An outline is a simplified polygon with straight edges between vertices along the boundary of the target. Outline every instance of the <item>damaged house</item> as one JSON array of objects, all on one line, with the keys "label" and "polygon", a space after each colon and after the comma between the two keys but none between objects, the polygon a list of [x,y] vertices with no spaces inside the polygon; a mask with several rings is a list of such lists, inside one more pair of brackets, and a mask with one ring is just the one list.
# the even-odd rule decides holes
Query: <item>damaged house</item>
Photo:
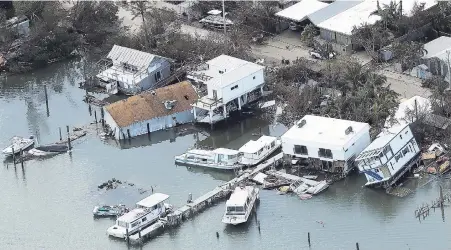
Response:
[{"label": "damaged house", "polygon": [[312,168],[329,172],[338,173],[345,175],[349,173],[354,167],[354,160],[360,152],[366,148],[370,143],[370,126],[366,123],[331,118],[311,115],[306,115],[291,128],[281,137],[282,145],[282,150],[286,158],[296,159],[303,163],[307,164]]},{"label": "damaged house", "polygon": [[100,72],[97,76],[101,83],[101,86],[105,87],[108,93],[113,94],[120,92],[127,94],[133,95],[143,91],[156,88],[160,82],[171,76],[171,63],[169,59],[148,53],[116,45],[114,45],[112,49],[108,54],[106,58],[101,60],[97,63],[101,68]]},{"label": "damaged house", "polygon": [[189,123],[194,121],[194,116],[191,105],[199,98],[191,83],[185,81],[130,97],[124,100],[113,103],[104,107],[105,113],[104,119],[106,124],[108,124],[115,138],[119,140],[153,132],[159,130],[173,127],[179,124]]}]

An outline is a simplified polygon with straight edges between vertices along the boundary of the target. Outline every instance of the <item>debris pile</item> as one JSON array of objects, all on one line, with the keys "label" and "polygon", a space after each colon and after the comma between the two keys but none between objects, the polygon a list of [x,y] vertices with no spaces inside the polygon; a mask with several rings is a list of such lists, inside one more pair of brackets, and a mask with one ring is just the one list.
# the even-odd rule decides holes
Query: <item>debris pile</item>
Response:
[{"label": "debris pile", "polygon": [[[120,185],[123,183],[121,181],[114,178],[111,178],[113,179],[107,181],[103,183],[98,186],[98,189],[107,189],[105,190],[115,189]],[[129,186],[131,184],[130,182]],[[133,186],[132,184],[131,186]]]}]

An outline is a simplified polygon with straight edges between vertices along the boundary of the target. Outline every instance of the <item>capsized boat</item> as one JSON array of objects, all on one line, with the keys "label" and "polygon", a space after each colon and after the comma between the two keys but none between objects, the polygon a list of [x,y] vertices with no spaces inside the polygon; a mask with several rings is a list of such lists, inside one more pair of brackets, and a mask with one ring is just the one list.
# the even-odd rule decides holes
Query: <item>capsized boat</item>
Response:
[{"label": "capsized boat", "polygon": [[223,217],[222,222],[226,224],[237,225],[243,223],[245,223],[248,219],[256,202],[259,198],[259,189],[255,187],[251,186],[245,186],[243,187],[236,187],[234,191],[231,195],[229,199],[226,203],[226,210]]},{"label": "capsized boat", "polygon": [[242,146],[238,151],[242,154],[238,162],[246,166],[252,166],[260,163],[276,150],[281,147],[281,141],[275,137],[269,136],[261,136],[257,141],[251,140]]},{"label": "capsized boat", "polygon": [[55,144],[51,145],[39,146],[28,151],[29,154],[36,156],[45,156],[54,155],[67,152],[69,149],[67,145],[58,144]]},{"label": "capsized boat", "polygon": [[175,157],[175,163],[196,166],[218,169],[227,170],[231,170],[242,167],[243,165],[239,163],[240,151],[223,148],[218,148],[214,150],[192,149],[183,154]]},{"label": "capsized boat", "polygon": [[115,225],[114,225],[107,229],[107,234],[110,236],[120,238],[125,238],[137,232],[151,225],[157,221],[160,217],[164,217],[171,208],[172,207],[168,204],[163,203],[168,199],[169,199],[169,195],[164,194],[160,193],[155,193],[140,201],[136,203],[136,208],[124,214],[117,219]]},{"label": "capsized boat", "polygon": [[95,206],[93,210],[93,215],[96,217],[103,217],[120,216],[128,212],[128,210],[125,205],[119,204],[120,205],[115,205],[111,206],[107,205]]},{"label": "capsized boat", "polygon": [[21,150],[24,151],[34,145],[34,138],[35,137],[31,136],[28,138],[26,138],[18,136],[14,136],[11,140],[10,139],[11,143],[8,147],[4,148],[2,152],[7,156],[12,156],[14,151],[14,154],[19,154]]}]

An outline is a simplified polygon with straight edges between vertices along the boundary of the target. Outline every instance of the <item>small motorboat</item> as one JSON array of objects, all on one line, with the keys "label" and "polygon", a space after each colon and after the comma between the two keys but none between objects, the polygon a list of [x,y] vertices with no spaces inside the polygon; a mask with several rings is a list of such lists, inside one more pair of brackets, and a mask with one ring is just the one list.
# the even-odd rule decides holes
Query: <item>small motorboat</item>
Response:
[{"label": "small motorboat", "polygon": [[93,215],[96,217],[103,217],[120,216],[128,212],[128,210],[125,206],[125,205],[120,204],[118,205],[113,206],[105,205],[99,206],[95,206],[93,210]]},{"label": "small motorboat", "polygon": [[241,224],[247,222],[248,219],[256,203],[259,198],[259,189],[255,187],[251,186],[245,186],[243,187],[236,187],[229,199],[226,203],[226,210],[223,216],[222,222],[226,224],[236,225]]},{"label": "small motorboat", "polygon": [[21,150],[24,151],[34,145],[34,138],[35,137],[31,136],[28,138],[26,138],[18,136],[13,136],[15,137],[11,138],[11,144],[2,151],[6,156],[11,156],[14,154],[19,154]]},{"label": "small motorboat", "polygon": [[47,156],[54,155],[67,152],[69,149],[67,145],[55,144],[51,145],[40,146],[32,149],[28,152],[28,153],[35,156]]}]

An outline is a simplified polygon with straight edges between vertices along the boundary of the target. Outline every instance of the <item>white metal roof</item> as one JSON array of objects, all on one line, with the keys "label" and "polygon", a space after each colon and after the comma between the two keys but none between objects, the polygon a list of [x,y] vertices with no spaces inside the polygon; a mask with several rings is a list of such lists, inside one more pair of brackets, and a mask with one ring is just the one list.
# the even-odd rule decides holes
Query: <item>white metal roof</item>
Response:
[{"label": "white metal roof", "polygon": [[[318,27],[347,35],[351,35],[354,27],[358,27],[364,24],[373,24],[382,18],[376,13],[378,1],[381,8],[384,8],[384,5],[389,5],[392,0],[366,0],[362,1],[358,0],[348,0],[351,2],[361,2],[352,7],[345,9],[341,12],[317,24]],[[410,16],[415,5],[415,3],[419,4],[424,3],[425,11],[437,4],[437,0],[402,0],[403,14]],[[393,0],[396,2],[400,2],[400,0]],[[345,1],[335,1],[340,3]],[[332,3],[330,6],[334,5],[336,3]]]},{"label": "white metal roof", "polygon": [[269,144],[277,139],[276,137],[268,136],[261,136],[258,140],[254,141],[255,140],[251,140],[242,146],[239,150],[239,151],[243,153],[247,153],[251,154],[255,153],[261,149],[265,146]]},{"label": "white metal roof", "polygon": [[[407,124],[413,122],[408,120],[414,118],[412,117],[406,117],[406,112],[409,110],[414,111],[415,109],[415,100],[417,104],[417,110],[420,112],[426,111],[430,111],[431,109],[431,103],[429,99],[423,97],[417,96],[415,96],[411,98],[404,101],[400,103],[394,117],[396,122],[396,124]],[[391,119],[389,118],[388,117],[385,123],[385,127],[391,127]]]},{"label": "white metal roof", "polygon": [[141,208],[136,208],[119,217],[117,220],[130,223],[131,222],[132,222],[138,218],[143,214],[145,213],[145,210]]},{"label": "white metal roof", "polygon": [[[342,148],[358,133],[363,130],[369,130],[369,125],[365,123],[331,118],[312,115],[305,115],[297,124],[304,120],[307,122],[301,127],[295,125],[292,127],[281,137],[282,141],[287,140],[298,140],[304,142],[309,142],[327,145],[331,148]],[[353,132],[346,135],[345,131],[350,127],[352,127]]]},{"label": "white metal roof", "polygon": [[239,187],[236,187],[234,191],[227,202],[226,201],[226,206],[244,206],[245,203],[249,194],[250,189],[254,188],[253,187],[247,186],[243,188]]},{"label": "white metal roof", "polygon": [[299,22],[304,20],[308,17],[307,16],[327,6],[328,6],[328,4],[317,0],[302,0],[302,1],[291,6],[275,14],[277,16]]},{"label": "white metal roof", "polygon": [[383,130],[370,145],[361,152],[356,159],[357,160],[378,156],[380,152],[382,152],[384,147],[395,137],[407,126],[409,126],[407,124],[403,124],[401,125],[397,125],[392,127],[388,129]]},{"label": "white metal roof", "polygon": [[226,55],[221,55],[206,62],[209,66],[208,70],[201,72],[212,78],[204,83],[208,85],[213,85],[219,88],[225,87],[237,81],[258,71],[264,69],[264,66]]},{"label": "white metal roof", "polygon": [[170,196],[165,194],[159,193],[155,193],[142,200],[135,204],[145,207],[150,208],[168,199],[169,197]]},{"label": "white metal roof", "polygon": [[126,63],[130,65],[132,65],[138,68],[138,69],[148,67],[152,61],[155,57],[155,55],[149,53],[136,50],[116,45],[114,45],[112,49],[106,57],[114,61],[118,61],[121,63]]},{"label": "white metal roof", "polygon": [[240,152],[239,151],[225,148],[218,148],[212,151],[214,152],[214,153],[226,155],[236,155]]},{"label": "white metal roof", "polygon": [[440,37],[435,39],[425,44],[424,45],[424,49],[426,50],[426,54],[422,57],[425,59],[436,57],[440,59],[446,55],[447,55],[446,51],[448,50],[451,51],[451,37],[443,36]]},{"label": "white metal roof", "polygon": [[381,17],[373,13],[377,10],[377,0],[366,0],[320,23],[317,26],[321,28],[340,33],[347,35],[351,35],[354,27],[361,27],[364,23],[369,24],[373,24],[377,21],[381,19]]}]

